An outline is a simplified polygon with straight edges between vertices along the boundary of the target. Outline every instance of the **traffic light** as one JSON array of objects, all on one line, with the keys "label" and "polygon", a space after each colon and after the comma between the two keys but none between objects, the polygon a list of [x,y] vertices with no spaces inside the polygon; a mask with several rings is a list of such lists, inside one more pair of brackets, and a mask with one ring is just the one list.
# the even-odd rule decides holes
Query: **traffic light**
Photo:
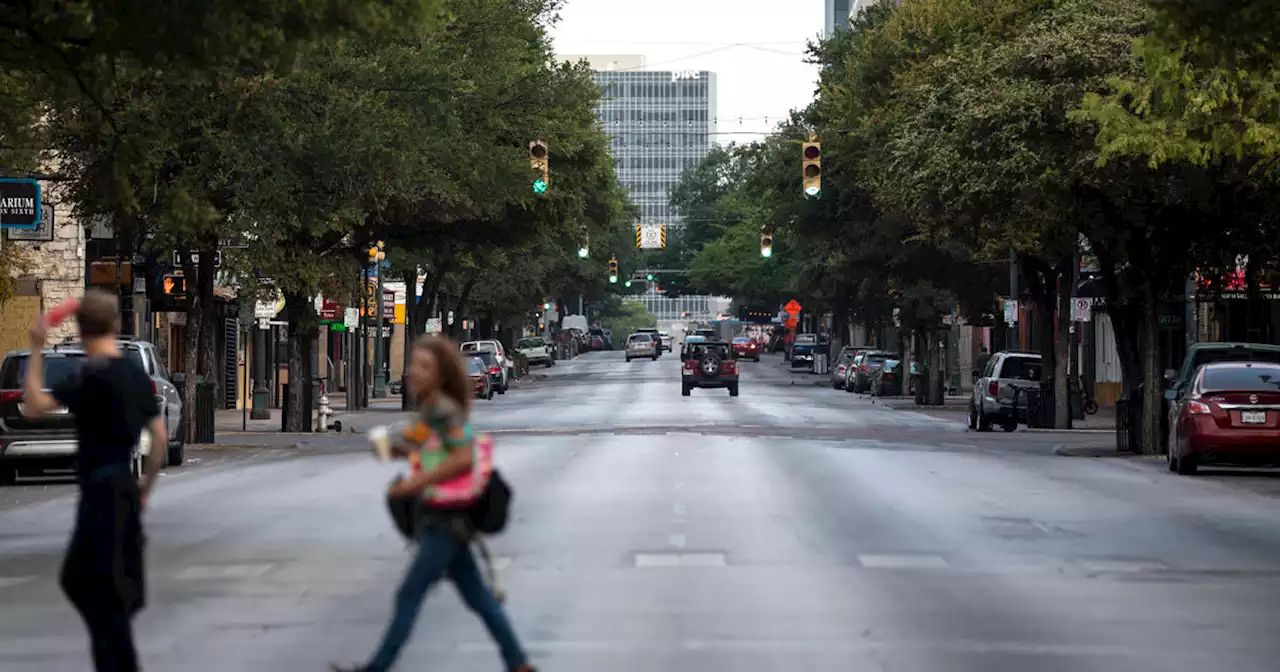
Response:
[{"label": "traffic light", "polygon": [[531,167],[535,174],[535,178],[532,185],[535,194],[545,194],[549,187],[549,163],[547,142],[541,140],[534,140],[529,143],[529,152]]},{"label": "traffic light", "polygon": [[164,312],[177,312],[188,309],[190,305],[190,299],[187,288],[186,278],[182,275],[170,273],[166,273],[158,277],[155,297],[152,302],[152,310]]},{"label": "traffic light", "polygon": [[767,231],[760,234],[760,253],[763,258],[771,258],[773,251],[773,234]]},{"label": "traffic light", "polygon": [[821,174],[822,170],[821,161],[822,155],[820,143],[816,141],[816,137],[811,136],[809,141],[802,144],[803,151],[802,166],[803,192],[806,198],[819,198],[821,191]]},{"label": "traffic light", "polygon": [[587,258],[589,254],[589,249],[587,245],[583,244],[578,250],[578,256],[583,259]]},{"label": "traffic light", "polygon": [[611,258],[608,263],[609,277],[609,283],[617,283],[619,275],[618,266],[618,262],[616,258]]},{"label": "traffic light", "polygon": [[652,273],[648,273],[646,278],[648,281],[652,281],[654,280],[654,276]]}]

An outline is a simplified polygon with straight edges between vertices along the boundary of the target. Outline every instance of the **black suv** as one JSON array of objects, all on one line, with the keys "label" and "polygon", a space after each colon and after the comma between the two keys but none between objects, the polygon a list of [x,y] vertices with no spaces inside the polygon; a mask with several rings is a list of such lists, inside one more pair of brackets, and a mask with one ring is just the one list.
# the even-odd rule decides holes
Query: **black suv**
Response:
[{"label": "black suv", "polygon": [[732,356],[729,344],[724,342],[708,342],[687,343],[682,351],[682,396],[690,396],[693,388],[727,388],[731,397],[737,397],[739,393],[739,373],[736,360]]}]

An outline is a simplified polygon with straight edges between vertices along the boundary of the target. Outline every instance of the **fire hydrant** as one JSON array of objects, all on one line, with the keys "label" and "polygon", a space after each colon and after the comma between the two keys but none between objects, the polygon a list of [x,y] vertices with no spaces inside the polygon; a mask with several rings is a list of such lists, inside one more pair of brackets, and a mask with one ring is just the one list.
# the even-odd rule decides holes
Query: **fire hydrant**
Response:
[{"label": "fire hydrant", "polygon": [[318,402],[317,421],[318,432],[323,433],[329,429],[329,420],[333,414],[327,394],[322,393]]}]

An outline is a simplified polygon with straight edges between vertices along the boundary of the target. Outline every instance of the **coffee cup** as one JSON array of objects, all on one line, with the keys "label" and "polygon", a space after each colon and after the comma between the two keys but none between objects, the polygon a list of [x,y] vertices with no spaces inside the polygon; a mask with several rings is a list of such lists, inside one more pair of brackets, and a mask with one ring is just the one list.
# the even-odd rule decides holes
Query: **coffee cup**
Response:
[{"label": "coffee cup", "polygon": [[392,443],[391,434],[389,428],[385,426],[380,426],[372,429],[368,432],[368,438],[373,446],[375,454],[380,461],[386,462],[391,460],[392,454]]}]

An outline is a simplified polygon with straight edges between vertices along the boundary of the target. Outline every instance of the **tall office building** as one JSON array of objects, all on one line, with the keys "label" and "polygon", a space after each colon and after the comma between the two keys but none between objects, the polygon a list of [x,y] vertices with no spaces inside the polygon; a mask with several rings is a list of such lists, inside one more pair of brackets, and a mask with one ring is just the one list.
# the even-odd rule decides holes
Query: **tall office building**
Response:
[{"label": "tall office building", "polygon": [[[856,16],[859,11],[876,2],[886,0],[824,0],[825,13],[824,20],[824,36],[829,37],[837,30],[847,30],[850,26],[850,18]],[[897,3],[901,0],[892,0]]]},{"label": "tall office building", "polygon": [[618,180],[640,210],[642,223],[662,223],[679,226],[680,219],[669,203],[670,192],[677,184],[683,171],[697,165],[711,149],[716,117],[716,76],[709,71],[646,71],[643,56],[565,56],[570,61],[586,60],[595,71],[595,78],[603,91],[601,104],[597,113],[604,130],[611,138]]}]

